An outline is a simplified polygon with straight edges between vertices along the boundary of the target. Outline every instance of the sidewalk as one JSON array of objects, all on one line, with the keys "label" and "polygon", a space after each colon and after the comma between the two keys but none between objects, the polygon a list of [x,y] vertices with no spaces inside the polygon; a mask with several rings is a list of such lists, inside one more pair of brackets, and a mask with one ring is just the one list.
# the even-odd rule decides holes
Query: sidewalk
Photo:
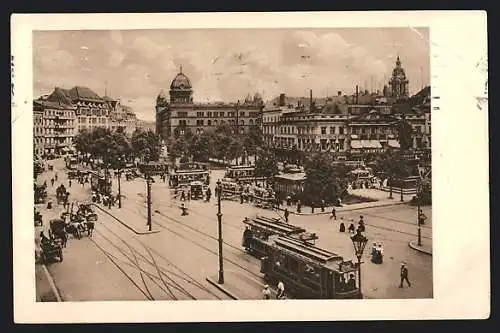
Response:
[{"label": "sidewalk", "polygon": [[419,247],[418,242],[419,241],[413,240],[409,242],[409,247],[415,250],[432,256],[432,248],[431,244],[426,244],[426,242],[422,241],[421,245]]},{"label": "sidewalk", "polygon": [[[99,204],[92,204],[96,209],[96,213],[100,213],[108,215],[112,218],[117,222],[121,224],[128,229],[138,235],[143,235],[161,232],[159,230],[155,230],[149,231],[147,224],[147,219],[137,212],[133,212],[129,209],[125,208],[122,200],[122,208],[118,208],[118,206],[114,206],[110,209]],[[144,214],[147,216],[146,208]],[[128,207],[132,206],[129,203]]]}]

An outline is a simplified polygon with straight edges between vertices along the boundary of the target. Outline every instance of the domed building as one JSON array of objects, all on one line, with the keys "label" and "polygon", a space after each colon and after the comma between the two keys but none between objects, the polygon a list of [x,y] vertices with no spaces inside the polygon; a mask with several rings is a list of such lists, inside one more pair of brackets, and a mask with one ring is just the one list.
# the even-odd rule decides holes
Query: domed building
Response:
[{"label": "domed building", "polygon": [[409,80],[407,79],[405,71],[401,63],[399,55],[396,61],[396,65],[392,72],[392,76],[389,82],[391,88],[390,93],[391,97],[398,99],[408,98],[409,91],[408,90],[408,86]]},{"label": "domed building", "polygon": [[198,134],[215,127],[225,124],[235,127],[233,132],[242,134],[247,131],[252,126],[259,125],[261,116],[262,106],[262,100],[259,98],[253,98],[249,94],[243,102],[231,103],[195,103],[193,99],[193,85],[187,75],[183,73],[181,65],[179,73],[174,77],[170,85],[169,94],[169,100],[163,90],[159,94],[156,99],[156,133],[164,140],[170,137],[178,137],[184,135],[188,132],[194,134]]}]

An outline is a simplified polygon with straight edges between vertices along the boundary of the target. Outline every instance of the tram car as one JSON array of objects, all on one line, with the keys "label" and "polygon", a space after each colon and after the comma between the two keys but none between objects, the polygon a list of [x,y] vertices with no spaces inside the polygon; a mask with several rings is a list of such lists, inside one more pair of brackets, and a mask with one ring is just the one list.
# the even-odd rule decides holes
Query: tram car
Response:
[{"label": "tram car", "polygon": [[198,181],[194,181],[189,184],[189,192],[192,200],[203,199],[204,197],[204,193],[206,192],[207,186],[202,183],[204,182]]},{"label": "tram car", "polygon": [[255,174],[255,167],[253,166],[231,166],[226,169],[226,171],[224,176],[225,178],[229,178],[236,179],[238,183],[239,182],[245,182],[264,181],[266,177],[257,177]]},{"label": "tram car", "polygon": [[208,170],[173,170],[169,175],[168,180],[170,188],[189,187],[192,182],[199,181],[205,185],[209,185],[210,178]]},{"label": "tram car", "polygon": [[159,162],[151,162],[147,163],[140,163],[137,165],[137,169],[138,169],[140,173],[144,174],[147,172],[151,176],[156,176],[161,175],[168,172],[168,164]]},{"label": "tram car", "polygon": [[280,236],[265,241],[267,254],[261,260],[261,271],[264,275],[264,279],[272,283],[283,281],[290,296],[297,299],[352,299],[361,298],[357,275],[357,265],[351,261],[345,261],[341,256],[329,251],[288,236]]},{"label": "tram car", "polygon": [[318,237],[315,234],[307,233],[305,229],[300,227],[285,223],[278,219],[259,216],[256,217],[251,219],[245,218],[243,222],[246,226],[246,227],[243,237],[243,245],[249,253],[259,258],[266,256],[269,251],[269,240],[278,236],[288,236],[293,237],[303,242],[313,244]]},{"label": "tram car", "polygon": [[90,170],[89,174],[91,179],[91,190],[101,194],[110,195],[112,192],[112,185],[111,180],[105,177],[104,176]]}]

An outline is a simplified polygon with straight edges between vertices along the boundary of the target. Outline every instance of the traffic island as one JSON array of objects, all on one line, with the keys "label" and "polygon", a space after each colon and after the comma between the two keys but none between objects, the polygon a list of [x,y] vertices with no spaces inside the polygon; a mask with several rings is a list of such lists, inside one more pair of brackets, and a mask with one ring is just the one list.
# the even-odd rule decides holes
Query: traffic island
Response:
[{"label": "traffic island", "polygon": [[419,246],[417,242],[418,241],[410,241],[409,243],[409,247],[415,250],[432,256],[432,248],[427,246]]},{"label": "traffic island", "polygon": [[158,233],[161,231],[159,230],[150,230],[152,231],[147,230],[143,230],[138,228],[130,223],[127,223],[119,217],[115,216],[120,214],[121,212],[122,211],[118,211],[114,210],[119,214],[113,214],[105,209],[96,204],[93,204],[94,206],[104,213],[111,217],[116,221],[121,224],[128,229],[138,235],[146,235],[151,234]]},{"label": "traffic island", "polygon": [[[218,275],[216,274],[206,277],[206,281],[208,282],[227,296],[234,300],[253,300],[262,298],[262,293],[265,283],[261,278],[253,278],[246,273],[234,271],[224,271],[224,284],[218,284]],[[275,294],[274,289],[271,294]]]}]

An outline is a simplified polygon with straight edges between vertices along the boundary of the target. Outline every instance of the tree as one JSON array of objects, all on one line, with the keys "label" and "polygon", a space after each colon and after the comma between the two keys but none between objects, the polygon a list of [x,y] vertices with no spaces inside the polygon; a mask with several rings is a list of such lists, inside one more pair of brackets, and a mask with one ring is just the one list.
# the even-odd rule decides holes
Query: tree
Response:
[{"label": "tree", "polygon": [[154,132],[150,130],[146,131],[140,130],[142,129],[137,129],[132,135],[131,141],[131,145],[135,156],[139,157],[147,161],[158,161],[161,151],[161,147],[160,142],[158,136]]},{"label": "tree", "polygon": [[230,142],[227,150],[226,157],[230,160],[236,159],[243,154],[243,145],[239,139],[237,138],[229,138]]},{"label": "tree", "polygon": [[396,129],[398,141],[402,150],[407,150],[413,147],[413,129],[412,127],[406,119],[402,118],[401,119],[396,125]]},{"label": "tree", "polygon": [[261,177],[265,177],[267,182],[273,178],[278,172],[277,159],[274,153],[269,150],[259,150],[257,154],[257,159],[255,163],[255,172],[256,176]]},{"label": "tree", "polygon": [[402,180],[410,175],[410,170],[404,157],[401,150],[396,151],[394,150],[387,150],[386,152],[379,156],[374,166],[374,171],[384,176],[388,177],[388,184],[390,187],[390,198],[392,198],[393,188],[395,178],[396,179]]},{"label": "tree", "polygon": [[256,153],[257,148],[262,147],[264,144],[262,132],[259,126],[255,125],[249,126],[249,130],[247,134],[244,138],[243,140],[243,144],[248,154],[252,154],[251,155]]},{"label": "tree", "polygon": [[347,186],[345,178],[341,178],[340,172],[344,172],[332,166],[333,158],[326,154],[318,154],[313,155],[306,163],[305,169],[306,171],[306,180],[302,197],[305,204],[316,204],[323,200],[327,203],[334,203],[345,193]]},{"label": "tree", "polygon": [[194,161],[204,162],[208,161],[211,152],[212,140],[212,136],[208,133],[202,133],[193,136],[190,142],[189,149],[190,154]]}]

